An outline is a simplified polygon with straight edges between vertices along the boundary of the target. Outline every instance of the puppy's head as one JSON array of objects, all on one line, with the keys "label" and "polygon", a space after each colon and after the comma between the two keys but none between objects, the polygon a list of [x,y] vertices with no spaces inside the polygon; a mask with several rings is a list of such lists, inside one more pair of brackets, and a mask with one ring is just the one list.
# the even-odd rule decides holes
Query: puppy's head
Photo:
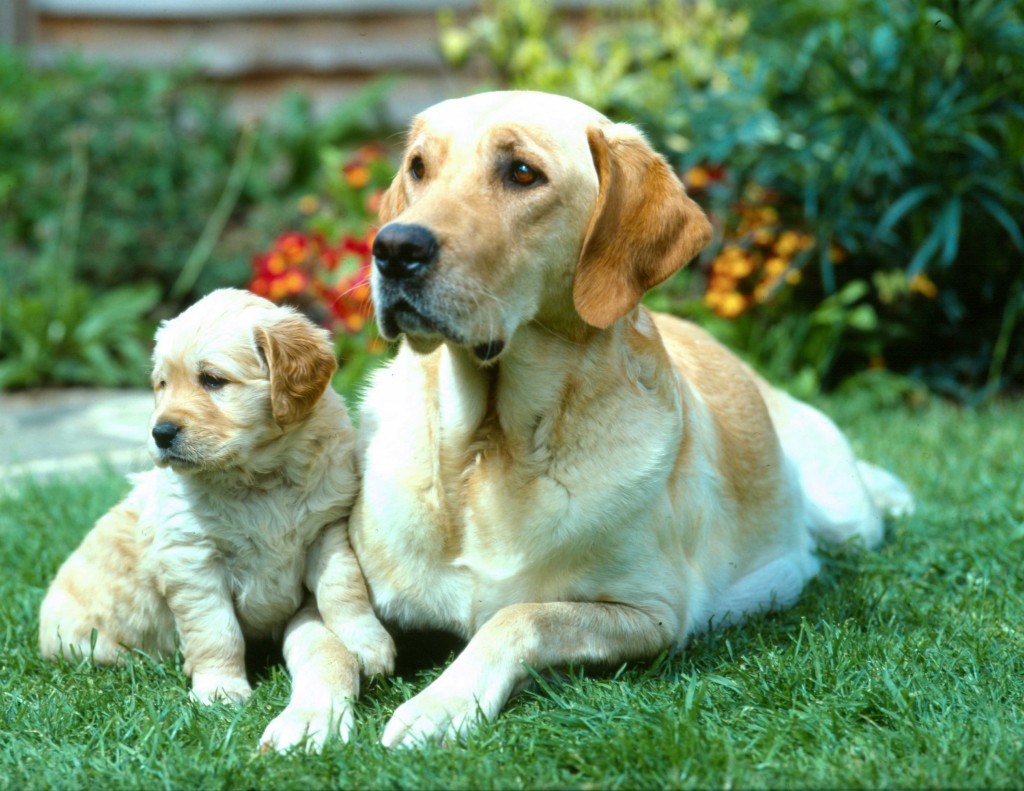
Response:
[{"label": "puppy's head", "polygon": [[274,441],[303,420],[322,397],[337,366],[328,334],[291,308],[279,307],[246,291],[223,288],[207,296],[158,329],[153,357],[152,382],[155,394],[155,407],[151,423],[150,450],[156,464],[187,472],[243,467],[272,447]]},{"label": "puppy's head", "polygon": [[374,243],[373,297],[382,334],[391,340],[403,333],[415,351],[429,351],[443,341],[470,348],[481,362],[494,359],[508,346],[519,325],[536,320],[558,329],[574,322],[604,329],[632,310],[645,292],[691,260],[710,241],[711,225],[666,163],[631,125],[614,124],[593,109],[567,98],[534,92],[497,92],[444,102],[427,110],[415,120],[409,134],[403,164],[381,203],[382,227]]}]

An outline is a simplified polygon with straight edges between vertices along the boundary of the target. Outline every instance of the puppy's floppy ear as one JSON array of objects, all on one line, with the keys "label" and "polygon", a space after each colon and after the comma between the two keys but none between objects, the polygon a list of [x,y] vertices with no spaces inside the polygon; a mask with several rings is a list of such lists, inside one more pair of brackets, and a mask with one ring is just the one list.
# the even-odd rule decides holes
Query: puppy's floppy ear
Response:
[{"label": "puppy's floppy ear", "polygon": [[297,313],[282,310],[280,316],[255,328],[255,340],[266,361],[270,374],[272,414],[275,422],[282,427],[295,423],[307,415],[326,390],[337,367],[329,333]]},{"label": "puppy's floppy ear", "polygon": [[664,158],[655,152],[636,129],[626,124],[617,124],[608,128],[609,137],[598,127],[587,129],[588,141],[599,180],[599,193],[574,277],[573,296],[576,309],[582,318],[593,327],[606,328],[637,305],[645,292],[667,278],[694,258],[711,240],[711,225],[699,206],[690,198]]}]

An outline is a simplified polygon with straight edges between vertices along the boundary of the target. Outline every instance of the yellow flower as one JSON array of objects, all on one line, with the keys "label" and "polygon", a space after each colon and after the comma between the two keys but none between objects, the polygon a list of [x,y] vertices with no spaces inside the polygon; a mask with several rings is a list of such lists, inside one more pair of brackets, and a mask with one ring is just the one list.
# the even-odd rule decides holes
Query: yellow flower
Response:
[{"label": "yellow flower", "polygon": [[929,299],[933,299],[937,296],[938,290],[937,286],[927,276],[922,273],[914,276],[911,280],[909,286],[911,292],[919,293]]},{"label": "yellow flower", "polygon": [[744,296],[735,292],[724,294],[715,309],[717,314],[726,318],[734,318],[744,311],[747,305],[747,301]]},{"label": "yellow flower", "polygon": [[736,245],[729,245],[723,249],[714,261],[712,266],[715,274],[738,280],[751,274],[755,267],[755,263],[750,252]]},{"label": "yellow flower", "polygon": [[800,283],[802,279],[802,274],[798,269],[794,269],[789,271],[785,277],[786,282],[790,285],[796,285]]},{"label": "yellow flower", "polygon": [[753,232],[752,239],[754,243],[760,246],[769,246],[775,241],[776,236],[773,228],[766,226],[757,227]]},{"label": "yellow flower", "polygon": [[310,215],[316,212],[319,207],[319,200],[315,195],[307,194],[298,200],[298,208],[301,213]]},{"label": "yellow flower", "polygon": [[806,249],[813,244],[813,240],[809,235],[787,230],[780,235],[774,249],[777,255],[787,258],[791,257],[796,253]]},{"label": "yellow flower", "polygon": [[718,294],[723,294],[735,291],[737,282],[726,274],[716,269],[712,274],[708,286],[708,291]]},{"label": "yellow flower", "polygon": [[778,256],[774,256],[767,259],[764,266],[764,272],[769,278],[774,279],[782,275],[789,268],[789,260]]}]

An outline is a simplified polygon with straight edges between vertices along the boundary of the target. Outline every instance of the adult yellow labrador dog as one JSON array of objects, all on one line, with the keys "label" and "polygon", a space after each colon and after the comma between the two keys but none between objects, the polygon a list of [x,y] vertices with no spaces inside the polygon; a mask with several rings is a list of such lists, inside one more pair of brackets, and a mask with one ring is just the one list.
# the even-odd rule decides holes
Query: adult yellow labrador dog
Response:
[{"label": "adult yellow labrador dog", "polygon": [[400,172],[384,197],[374,251],[373,295],[381,331],[388,339],[406,338],[393,362],[374,377],[363,404],[360,432],[364,485],[351,517],[350,535],[379,616],[394,625],[446,629],[468,638],[468,645],[436,681],[397,709],[382,735],[385,745],[404,745],[463,734],[478,717],[493,717],[534,668],[649,658],[683,644],[695,632],[765,608],[791,604],[820,566],[813,553],[817,541],[879,543],[883,511],[909,510],[912,496],[895,476],[857,461],[842,434],[826,416],[767,385],[700,328],[673,317],[653,314],[638,304],[645,292],[691,260],[711,239],[711,225],[666,163],[636,130],[567,98],[532,92],[501,92],[443,102],[414,119]]}]

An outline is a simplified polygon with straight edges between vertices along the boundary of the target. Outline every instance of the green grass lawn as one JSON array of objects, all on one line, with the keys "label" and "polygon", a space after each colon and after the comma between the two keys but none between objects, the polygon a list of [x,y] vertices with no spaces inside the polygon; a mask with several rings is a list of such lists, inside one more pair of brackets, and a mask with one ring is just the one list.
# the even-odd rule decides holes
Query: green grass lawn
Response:
[{"label": "green grass lawn", "polygon": [[[1001,405],[974,413],[935,403],[919,409],[881,409],[866,400],[836,398],[823,405],[848,431],[859,454],[900,473],[920,498],[916,515],[892,523],[882,551],[853,558],[832,557],[796,608],[698,639],[681,655],[604,674],[570,671],[516,697],[500,718],[473,735],[466,746],[390,752],[375,744],[391,710],[440,671],[441,659],[398,679],[373,682],[363,695],[354,742],[329,747],[323,755],[259,755],[255,749],[262,728],[285,704],[289,681],[279,664],[261,670],[255,695],[243,710],[191,704],[180,664],[136,661],[122,670],[45,663],[36,654],[37,609],[49,579],[92,522],[126,490],[122,480],[110,472],[85,481],[25,485],[13,494],[0,495],[0,633],[4,642],[0,680],[0,788],[242,788],[831,787],[1022,787],[1024,775],[1024,404]],[[415,660],[416,643],[402,649]]]}]

